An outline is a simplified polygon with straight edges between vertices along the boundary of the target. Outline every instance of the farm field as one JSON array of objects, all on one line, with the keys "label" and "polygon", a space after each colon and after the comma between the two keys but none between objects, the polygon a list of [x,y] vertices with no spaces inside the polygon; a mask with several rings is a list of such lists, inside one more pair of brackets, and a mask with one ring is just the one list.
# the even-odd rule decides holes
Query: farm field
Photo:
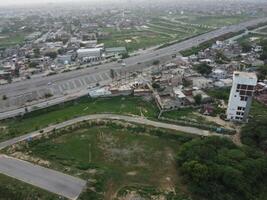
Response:
[{"label": "farm field", "polygon": [[48,138],[34,141],[16,151],[11,153],[12,156],[31,161],[34,160],[43,163],[51,168],[62,171],[81,178],[88,181],[87,189],[81,195],[79,199],[123,199],[134,194],[139,198],[150,199],[149,197],[154,196],[164,198],[188,199],[184,197],[189,195],[186,188],[182,184],[176,167],[175,156],[181,144],[191,140],[193,137],[176,132],[177,133],[163,130],[148,128],[131,124],[127,124],[119,122],[110,122],[104,121],[101,123],[84,126],[52,135]]}]

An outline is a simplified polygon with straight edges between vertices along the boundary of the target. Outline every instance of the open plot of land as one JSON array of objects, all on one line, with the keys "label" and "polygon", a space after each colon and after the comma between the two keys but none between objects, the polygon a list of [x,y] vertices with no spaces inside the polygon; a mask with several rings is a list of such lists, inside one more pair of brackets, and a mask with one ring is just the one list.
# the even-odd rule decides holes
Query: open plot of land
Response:
[{"label": "open plot of land", "polygon": [[113,199],[120,190],[127,186],[150,187],[160,191],[160,195],[166,194],[172,191],[180,193],[187,193],[185,188],[181,184],[176,170],[175,155],[182,143],[191,140],[192,136],[186,136],[181,133],[175,136],[168,135],[168,131],[163,131],[154,129],[150,129],[139,126],[116,122],[116,124],[112,123],[99,126],[82,127],[62,134],[50,136],[53,138],[34,141],[25,146],[21,152],[28,157],[33,157],[48,161],[51,168],[69,173],[88,181],[87,190],[81,195],[80,199]]},{"label": "open plot of land", "polygon": [[25,37],[26,36],[22,33],[18,34],[14,34],[4,35],[0,35],[0,48],[4,48],[19,44],[20,44],[24,41]]},{"label": "open plot of land", "polygon": [[134,29],[128,30],[116,31],[114,27],[114,29],[108,29],[107,31],[111,33],[111,37],[106,39],[99,40],[99,42],[104,43],[106,47],[126,46],[127,50],[131,52],[136,50],[145,48],[158,45],[166,42],[170,41],[171,37],[167,33],[163,32],[153,32],[146,30],[148,29],[139,30],[139,31]]},{"label": "open plot of land", "polygon": [[177,20],[191,24],[197,24],[215,27],[219,27],[236,24],[247,20],[252,19],[252,17],[245,15],[234,15],[230,16],[218,15],[200,15],[190,14],[187,14],[183,15],[178,15],[174,17]]},{"label": "open plot of land", "polygon": [[173,41],[177,41],[202,33],[209,31],[210,29],[206,27],[196,26],[192,26],[188,24],[182,24],[179,22],[174,21],[160,17],[154,17],[144,26],[128,29],[122,29],[118,30],[114,27],[115,28],[105,28],[101,31],[104,31],[110,33],[110,37],[99,41],[104,43],[106,47],[124,46],[127,47],[128,51],[134,51],[140,49],[144,49],[153,46],[161,45],[165,43]]}]

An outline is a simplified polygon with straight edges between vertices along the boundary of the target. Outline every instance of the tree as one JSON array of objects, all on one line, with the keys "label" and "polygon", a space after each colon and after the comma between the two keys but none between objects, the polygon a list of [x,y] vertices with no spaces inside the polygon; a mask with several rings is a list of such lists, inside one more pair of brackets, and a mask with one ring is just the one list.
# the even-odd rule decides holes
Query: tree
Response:
[{"label": "tree", "polygon": [[121,56],[122,59],[125,59],[129,57],[129,55],[126,51],[126,53],[123,53]]},{"label": "tree", "polygon": [[161,86],[157,83],[155,81],[152,85],[153,88],[155,89],[159,89],[160,87]]},{"label": "tree", "polygon": [[5,95],[3,95],[2,98],[2,100],[7,100],[7,96]]},{"label": "tree", "polygon": [[201,94],[197,94],[194,98],[196,104],[199,105],[201,104],[202,100],[202,95]]},{"label": "tree", "polygon": [[159,65],[160,61],[159,60],[155,60],[151,63],[154,65]]},{"label": "tree", "polygon": [[39,65],[38,64],[37,62],[30,62],[29,64],[29,68],[34,68]]},{"label": "tree", "polygon": [[246,53],[250,51],[251,51],[252,47],[250,43],[246,41],[244,41],[240,43],[240,45],[242,49],[242,51]]},{"label": "tree", "polygon": [[212,71],[212,67],[210,65],[203,63],[202,64],[196,65],[194,67],[195,70],[199,73],[203,75],[209,75]]},{"label": "tree", "polygon": [[258,69],[258,73],[257,73],[259,81],[260,80],[264,80],[266,78],[267,74],[267,65],[262,65],[264,66],[260,66]]},{"label": "tree", "polygon": [[57,56],[57,52],[53,51],[52,52],[48,52],[44,55],[50,57],[51,59],[55,59]]}]

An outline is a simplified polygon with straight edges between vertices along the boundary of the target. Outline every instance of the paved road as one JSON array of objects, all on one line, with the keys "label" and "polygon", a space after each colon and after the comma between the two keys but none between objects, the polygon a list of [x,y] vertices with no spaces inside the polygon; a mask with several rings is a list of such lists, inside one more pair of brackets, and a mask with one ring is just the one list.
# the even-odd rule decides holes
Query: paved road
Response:
[{"label": "paved road", "polygon": [[79,195],[87,183],[83,180],[49,169],[20,160],[3,155],[0,155],[0,173],[4,174],[30,184],[51,192],[65,197],[71,199],[77,199]]},{"label": "paved road", "polygon": [[42,78],[34,79],[24,81],[0,86],[0,94],[8,97],[8,101],[2,101],[0,98],[0,113],[17,106],[21,108],[29,100],[43,96],[45,93],[50,92],[56,96],[62,96],[66,93],[76,93],[78,90],[85,89],[88,85],[97,83],[106,84],[111,82],[111,78],[109,76],[109,69],[121,70],[128,72],[141,70],[147,67],[147,63],[152,63],[153,60],[162,60],[162,61],[170,59],[172,54],[177,53],[181,51],[192,47],[216,37],[232,32],[236,32],[244,29],[249,26],[255,25],[263,22],[267,22],[267,18],[261,18],[239,24],[221,28],[175,44],[168,47],[145,53],[125,59],[126,66],[122,69],[121,64],[115,63],[109,63],[98,66],[83,69]]},{"label": "paved road", "polygon": [[218,135],[216,136],[230,137],[227,135],[217,134],[217,133],[192,127],[182,126],[171,124],[160,122],[149,120],[145,118],[136,116],[128,116],[112,114],[93,114],[95,115],[91,115],[75,118],[58,124],[49,126],[49,127],[42,129],[42,134],[40,131],[36,131],[8,140],[4,142],[0,143],[0,150],[9,146],[13,145],[22,141],[26,141],[30,139],[52,131],[54,129],[59,129],[84,121],[100,119],[105,119],[118,120],[145,125],[161,128],[168,129],[201,136],[211,136]]}]

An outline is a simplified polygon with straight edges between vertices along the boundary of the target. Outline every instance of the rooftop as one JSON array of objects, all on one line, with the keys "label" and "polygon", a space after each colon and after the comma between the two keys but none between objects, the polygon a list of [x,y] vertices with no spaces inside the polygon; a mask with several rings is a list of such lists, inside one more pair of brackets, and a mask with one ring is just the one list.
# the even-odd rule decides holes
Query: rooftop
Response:
[{"label": "rooftop", "polygon": [[242,71],[243,72],[239,71],[235,71],[234,74],[234,76],[239,76],[248,78],[253,79],[257,79],[257,77],[255,73],[244,72]]}]

